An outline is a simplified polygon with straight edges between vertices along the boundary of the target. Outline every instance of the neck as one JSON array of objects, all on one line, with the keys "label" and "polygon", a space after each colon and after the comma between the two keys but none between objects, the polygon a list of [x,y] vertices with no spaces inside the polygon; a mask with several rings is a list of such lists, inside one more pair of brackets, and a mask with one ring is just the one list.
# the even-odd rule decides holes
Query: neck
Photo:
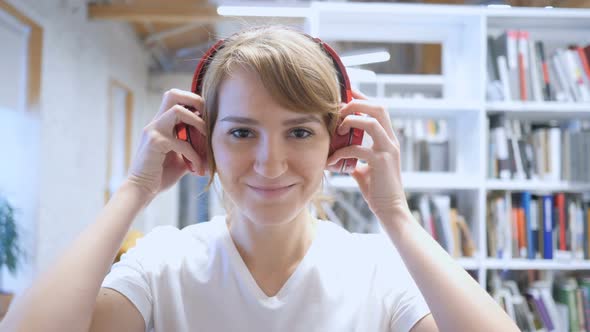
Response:
[{"label": "neck", "polygon": [[303,209],[301,213],[291,221],[277,225],[263,225],[253,222],[243,215],[237,214],[228,217],[228,224],[231,237],[243,259],[250,271],[256,271],[260,273],[281,271],[288,274],[294,270],[297,265],[305,255],[315,236],[315,220],[309,213],[308,209]]}]

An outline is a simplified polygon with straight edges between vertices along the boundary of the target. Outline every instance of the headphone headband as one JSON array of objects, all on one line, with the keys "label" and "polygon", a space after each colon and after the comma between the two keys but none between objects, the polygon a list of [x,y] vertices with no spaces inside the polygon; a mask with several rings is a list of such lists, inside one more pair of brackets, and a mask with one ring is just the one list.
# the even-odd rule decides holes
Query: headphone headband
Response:
[{"label": "headphone headband", "polygon": [[[350,82],[344,65],[334,49],[317,37],[313,37],[304,33],[302,34],[320,45],[323,51],[332,59],[334,67],[336,68],[337,75],[340,87],[341,101],[348,104],[352,99],[352,94]],[[191,91],[201,96],[203,80],[205,74],[211,61],[217,52],[224,47],[225,39],[220,39],[211,47],[208,50],[201,59],[195,71],[193,78]]]}]

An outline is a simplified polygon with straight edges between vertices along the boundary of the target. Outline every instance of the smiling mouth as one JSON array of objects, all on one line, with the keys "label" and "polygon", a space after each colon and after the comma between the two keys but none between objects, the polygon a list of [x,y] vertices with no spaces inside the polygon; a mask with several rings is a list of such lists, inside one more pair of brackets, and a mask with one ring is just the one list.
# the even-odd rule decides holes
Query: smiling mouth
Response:
[{"label": "smiling mouth", "polygon": [[294,184],[291,185],[279,187],[260,187],[249,185],[248,186],[254,189],[268,191],[272,191],[284,189],[288,188],[293,186]]},{"label": "smiling mouth", "polygon": [[281,196],[289,191],[296,185],[294,184],[291,185],[282,187],[271,188],[257,187],[249,185],[248,186],[248,187],[261,196],[265,198],[273,198]]}]

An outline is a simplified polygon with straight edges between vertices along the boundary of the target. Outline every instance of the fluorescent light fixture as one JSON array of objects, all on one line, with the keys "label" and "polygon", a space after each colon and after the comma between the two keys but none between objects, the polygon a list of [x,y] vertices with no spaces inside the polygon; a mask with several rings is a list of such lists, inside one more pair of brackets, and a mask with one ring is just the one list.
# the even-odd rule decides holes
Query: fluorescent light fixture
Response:
[{"label": "fluorescent light fixture", "polygon": [[551,9],[555,7],[551,6],[546,6],[543,8],[547,9]]},{"label": "fluorescent light fixture", "polygon": [[351,82],[372,82],[376,81],[377,77],[375,72],[369,70],[354,68],[348,68],[347,66],[346,71],[347,73]]},{"label": "fluorescent light fixture", "polygon": [[353,55],[341,56],[341,60],[345,66],[354,66],[373,63],[385,62],[389,60],[390,56],[389,52],[385,51],[378,51],[374,52]]},{"label": "fluorescent light fixture", "polygon": [[217,13],[222,16],[240,16],[244,17],[248,16],[257,17],[306,17],[310,16],[310,7],[296,7],[260,6],[245,6],[219,6],[217,9]]},{"label": "fluorescent light fixture", "polygon": [[492,8],[503,9],[511,8],[511,5],[503,4],[491,4],[487,5],[488,8]]}]

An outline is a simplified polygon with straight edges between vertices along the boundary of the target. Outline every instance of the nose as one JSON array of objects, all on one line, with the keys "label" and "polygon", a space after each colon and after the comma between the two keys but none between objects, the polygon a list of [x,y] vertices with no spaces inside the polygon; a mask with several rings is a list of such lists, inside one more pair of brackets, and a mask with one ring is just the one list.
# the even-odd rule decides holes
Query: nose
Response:
[{"label": "nose", "polygon": [[287,158],[286,149],[283,145],[280,138],[268,136],[261,141],[257,148],[256,155],[256,160],[254,166],[255,171],[259,174],[267,178],[272,179],[279,177],[287,170]]}]

